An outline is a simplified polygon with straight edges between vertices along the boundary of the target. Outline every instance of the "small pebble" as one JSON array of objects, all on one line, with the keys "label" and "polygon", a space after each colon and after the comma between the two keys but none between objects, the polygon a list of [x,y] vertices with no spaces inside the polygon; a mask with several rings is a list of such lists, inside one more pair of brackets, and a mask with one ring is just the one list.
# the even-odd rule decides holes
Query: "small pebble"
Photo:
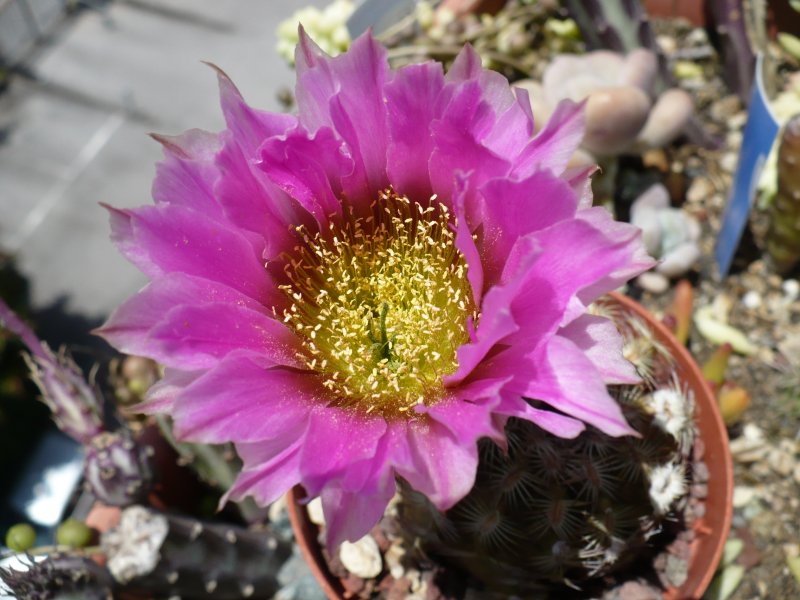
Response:
[{"label": "small pebble", "polygon": [[309,519],[315,524],[321,526],[325,525],[325,521],[323,512],[322,507],[322,503],[320,498],[316,498],[308,503],[307,508]]},{"label": "small pebble", "polygon": [[339,550],[339,556],[343,565],[348,571],[354,575],[367,579],[375,577],[380,573],[383,567],[380,550],[376,541],[372,536],[368,535],[355,542],[343,542]]},{"label": "small pebble", "polygon": [[783,476],[787,476],[791,474],[795,465],[793,456],[789,453],[779,448],[774,448],[768,455],[767,459],[770,466],[776,473]]},{"label": "small pebble", "polygon": [[736,508],[743,508],[752,502],[756,497],[756,489],[749,486],[735,486],[733,496],[733,506]]},{"label": "small pebble", "polygon": [[762,305],[762,297],[758,292],[754,290],[749,290],[742,298],[742,302],[746,308],[750,310],[754,310],[758,308]]},{"label": "small pebble", "polygon": [[669,280],[663,275],[653,271],[642,273],[636,280],[639,286],[651,293],[657,295],[666,292],[669,288]]},{"label": "small pebble", "polygon": [[701,204],[710,196],[714,193],[715,189],[709,180],[703,177],[696,177],[693,181],[686,193],[686,200],[691,203]]},{"label": "small pebble", "polygon": [[787,279],[782,283],[781,287],[783,291],[786,301],[790,303],[796,300],[800,294],[800,283],[795,279]]},{"label": "small pebble", "polygon": [[737,153],[732,152],[728,152],[723,155],[720,161],[720,167],[725,171],[729,173],[733,173],[737,165],[738,157]]}]

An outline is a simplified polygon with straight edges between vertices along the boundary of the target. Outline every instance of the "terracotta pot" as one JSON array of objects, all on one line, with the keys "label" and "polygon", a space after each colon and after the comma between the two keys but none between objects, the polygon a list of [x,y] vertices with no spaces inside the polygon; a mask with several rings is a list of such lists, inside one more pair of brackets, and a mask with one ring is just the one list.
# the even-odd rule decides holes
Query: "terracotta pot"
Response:
[{"label": "terracotta pot", "polygon": [[[720,559],[730,529],[732,514],[733,470],[726,429],[721,418],[714,395],[696,363],[684,346],[679,343],[666,328],[638,303],[627,297],[612,292],[612,297],[626,309],[645,320],[659,342],[668,348],[676,362],[676,371],[680,379],[694,394],[696,405],[695,422],[705,447],[704,459],[709,471],[709,486],[704,517],[695,523],[696,537],[692,544],[687,581],[679,588],[667,590],[664,595],[666,600],[699,599],[710,583]],[[299,548],[315,577],[330,600],[344,599],[344,589],[341,581],[330,572],[318,541],[318,528],[309,518],[306,508],[301,502],[305,492],[298,486],[290,492],[288,505],[290,518]]]},{"label": "terracotta pot", "polygon": [[704,0],[644,0],[643,4],[648,14],[651,16],[663,18],[684,18],[689,21],[692,25],[702,27],[706,25],[705,6]]}]

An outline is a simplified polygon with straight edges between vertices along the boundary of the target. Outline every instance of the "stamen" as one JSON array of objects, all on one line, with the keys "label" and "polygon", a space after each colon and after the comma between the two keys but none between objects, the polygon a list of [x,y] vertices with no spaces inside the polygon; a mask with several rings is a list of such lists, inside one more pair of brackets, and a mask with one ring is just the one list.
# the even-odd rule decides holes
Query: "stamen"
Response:
[{"label": "stamen", "polygon": [[467,278],[467,263],[456,247],[452,218],[446,205],[432,202],[425,207],[386,189],[372,205],[371,216],[355,217],[350,209],[343,223],[331,223],[326,233],[311,235],[303,226],[295,229],[302,241],[283,260],[287,284],[280,287],[291,302],[281,317],[304,339],[304,365],[320,374],[324,386],[330,391],[334,404],[388,417],[413,416],[415,404],[431,405],[443,396],[442,377],[458,369],[456,349],[468,340],[467,320],[478,320]]}]

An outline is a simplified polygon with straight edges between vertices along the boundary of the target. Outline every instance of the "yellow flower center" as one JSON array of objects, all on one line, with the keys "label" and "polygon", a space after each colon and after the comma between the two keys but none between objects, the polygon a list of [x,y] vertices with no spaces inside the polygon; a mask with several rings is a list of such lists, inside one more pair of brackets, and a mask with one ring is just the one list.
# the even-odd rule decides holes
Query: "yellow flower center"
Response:
[{"label": "yellow flower center", "polygon": [[344,224],[331,225],[325,235],[311,235],[301,226],[297,230],[303,240],[286,259],[285,272],[290,283],[280,286],[291,302],[282,319],[303,338],[304,352],[301,357],[308,368],[318,373],[336,405],[397,417],[419,404],[432,405],[444,395],[442,377],[457,371],[456,349],[468,340],[467,319],[478,317],[467,278],[467,263],[456,247],[449,210],[434,199],[425,207],[387,189],[372,206],[372,216],[344,218]]}]

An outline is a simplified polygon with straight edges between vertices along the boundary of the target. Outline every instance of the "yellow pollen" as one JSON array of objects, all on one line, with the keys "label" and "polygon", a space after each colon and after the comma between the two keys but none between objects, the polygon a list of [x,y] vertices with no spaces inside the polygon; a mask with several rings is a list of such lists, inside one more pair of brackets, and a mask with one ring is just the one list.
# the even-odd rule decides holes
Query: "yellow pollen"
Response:
[{"label": "yellow pollen", "polygon": [[284,270],[289,283],[280,287],[291,303],[282,318],[303,340],[304,351],[300,356],[307,368],[320,374],[323,385],[330,391],[333,404],[389,417],[412,416],[415,404],[431,405],[443,397],[443,377],[457,371],[457,348],[468,340],[467,319],[479,319],[468,282],[466,261],[455,246],[454,220],[445,205],[435,203],[435,196],[426,207],[386,189],[371,206],[371,216],[354,216],[351,211],[343,223],[331,224],[328,232],[311,236],[302,226],[296,229],[302,241],[285,260]]}]

